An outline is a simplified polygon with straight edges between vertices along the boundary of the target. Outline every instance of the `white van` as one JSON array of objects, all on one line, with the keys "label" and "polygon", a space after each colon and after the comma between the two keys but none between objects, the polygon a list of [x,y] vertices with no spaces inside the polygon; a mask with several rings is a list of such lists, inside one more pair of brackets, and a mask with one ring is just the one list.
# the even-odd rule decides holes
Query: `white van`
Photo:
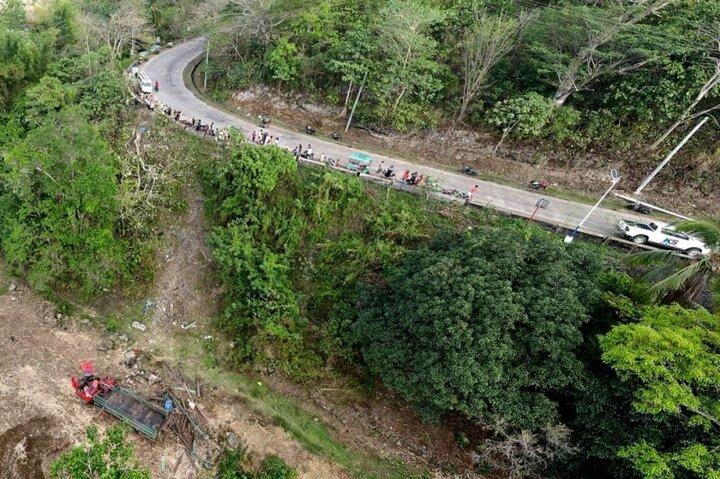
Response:
[{"label": "white van", "polygon": [[143,93],[152,93],[153,91],[153,86],[152,82],[147,74],[143,72],[142,74],[141,72],[139,78],[140,88]]}]

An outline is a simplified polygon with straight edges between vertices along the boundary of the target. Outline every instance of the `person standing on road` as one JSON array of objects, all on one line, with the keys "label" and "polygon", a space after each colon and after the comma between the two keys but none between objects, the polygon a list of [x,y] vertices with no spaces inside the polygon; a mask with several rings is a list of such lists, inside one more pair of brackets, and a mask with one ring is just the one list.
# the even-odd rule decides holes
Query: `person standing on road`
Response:
[{"label": "person standing on road", "polygon": [[156,79],[154,87],[155,92],[158,92],[159,90],[159,83]]},{"label": "person standing on road", "polygon": [[382,174],[382,173],[384,169],[384,161],[381,161],[376,171],[376,174]]},{"label": "person standing on road", "polygon": [[465,203],[466,205],[470,203],[475,195],[479,189],[479,186],[476,184],[468,191],[467,196]]},{"label": "person standing on road", "polygon": [[251,139],[252,143],[256,143],[257,133],[256,129],[255,131],[254,129],[251,135]]},{"label": "person standing on road", "polygon": [[306,155],[308,159],[313,160],[314,158],[314,154],[312,148],[310,144],[308,144],[308,148],[306,151]]}]

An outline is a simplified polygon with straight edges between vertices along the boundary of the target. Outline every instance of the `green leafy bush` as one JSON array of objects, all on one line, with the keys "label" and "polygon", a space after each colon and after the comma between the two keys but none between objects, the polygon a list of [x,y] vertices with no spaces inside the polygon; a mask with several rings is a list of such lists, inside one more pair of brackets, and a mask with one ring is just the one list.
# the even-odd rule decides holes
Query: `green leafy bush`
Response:
[{"label": "green leafy bush", "polygon": [[126,106],[128,98],[130,98],[127,86],[121,74],[115,71],[107,69],[103,70],[88,78],[82,81],[78,85],[78,95],[80,103],[91,115],[95,119],[104,119],[109,118],[116,119]]},{"label": "green leafy bush", "polygon": [[297,479],[298,475],[297,471],[286,464],[286,462],[281,458],[275,455],[270,455],[263,460],[256,475],[256,479]]},{"label": "green leafy bush", "polygon": [[580,132],[581,112],[569,106],[557,107],[553,112],[546,131],[546,136],[552,141],[558,144],[570,143],[579,146],[583,146],[584,138]]},{"label": "green leafy bush", "polygon": [[150,474],[148,470],[139,466],[134,458],[134,445],[127,440],[127,431],[125,426],[117,425],[109,428],[102,438],[98,432],[97,427],[91,426],[86,429],[88,443],[73,448],[63,453],[50,466],[50,476],[54,479],[91,479],[102,478],[125,479],[150,479]]},{"label": "green leafy bush", "polygon": [[234,449],[227,449],[223,450],[218,461],[217,468],[217,479],[254,479],[254,475],[246,470],[246,466],[247,458],[246,449],[242,448],[236,448]]},{"label": "green leafy bush", "polygon": [[218,462],[217,471],[217,479],[297,479],[298,475],[297,471],[291,467],[281,458],[275,455],[270,455],[265,457],[255,471],[249,466],[250,459],[245,448],[236,448],[224,450]]},{"label": "green leafy bush", "polygon": [[535,92],[530,92],[498,103],[488,112],[486,120],[489,124],[498,128],[504,132],[511,133],[520,138],[540,138],[544,132],[544,128],[550,119],[554,108],[550,100]]},{"label": "green leafy bush", "polygon": [[45,76],[36,84],[25,92],[24,106],[25,112],[24,119],[29,128],[35,128],[43,121],[46,116],[54,112],[58,111],[62,108],[71,104],[75,98],[76,94],[76,90],[71,86],[63,83],[58,79],[53,77]]},{"label": "green leafy bush", "polygon": [[665,441],[660,437],[646,437],[620,448],[619,456],[628,460],[645,479],[680,477],[720,477],[720,454],[716,451],[720,440],[720,404],[715,393],[720,384],[719,364],[720,329],[718,317],[703,310],[690,310],[674,305],[669,307],[649,307],[637,322],[617,325],[600,339],[603,360],[616,372],[620,379],[634,389],[633,410],[663,422],[667,416],[681,421],[673,435],[674,441]]}]

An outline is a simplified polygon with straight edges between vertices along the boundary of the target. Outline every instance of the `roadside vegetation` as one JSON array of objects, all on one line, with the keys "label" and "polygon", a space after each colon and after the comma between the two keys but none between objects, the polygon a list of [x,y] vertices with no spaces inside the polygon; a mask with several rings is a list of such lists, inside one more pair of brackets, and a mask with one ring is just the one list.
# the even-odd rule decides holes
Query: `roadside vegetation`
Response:
[{"label": "roadside vegetation", "polygon": [[[614,477],[653,477],[658,466],[678,477],[705,477],[717,470],[714,447],[718,439],[712,402],[702,396],[703,383],[717,372],[718,355],[711,353],[716,317],[705,311],[657,304],[647,283],[626,274],[616,252],[584,242],[565,248],[556,236],[526,223],[395,193],[334,172],[298,167],[290,154],[274,147],[241,146],[203,168],[209,209],[215,227],[212,236],[215,257],[227,287],[226,307],[217,325],[235,341],[225,357],[238,364],[263,362],[300,380],[334,371],[372,382],[377,378],[407,400],[429,421],[458,414],[485,431],[486,439],[473,444],[478,470],[500,470],[512,477],[526,477],[547,468],[561,475],[601,468]],[[691,347],[679,377],[669,376],[661,386],[643,361],[653,351],[662,369],[662,358],[675,356],[673,338]],[[698,407],[691,421],[682,410]]]},{"label": "roadside vegetation", "polygon": [[[720,64],[718,46],[720,35],[720,12],[716,1],[652,0],[639,2],[531,1],[477,0],[408,1],[316,0],[308,2],[236,0],[217,3],[219,9],[209,47],[208,87],[219,101],[240,90],[254,89],[286,95],[287,103],[315,103],[333,107],[333,112],[346,119],[359,97],[352,122],[371,130],[404,132],[441,127],[469,129],[492,134],[498,146],[539,148],[538,157],[549,157],[561,167],[572,168],[580,156],[603,164],[597,156],[623,163],[626,172],[648,157],[667,150],[701,115],[715,111],[719,104]],[[687,173],[709,195],[717,185],[717,127],[703,129],[680,160],[683,164],[675,174],[676,181],[688,181]]]},{"label": "roadside vegetation", "polygon": [[[475,472],[510,477],[603,477],[657,479],[720,478],[720,321],[697,297],[718,292],[718,224],[692,221],[681,228],[702,235],[714,251],[691,262],[668,255],[643,255],[630,267],[620,252],[584,240],[565,246],[558,236],[534,224],[475,209],[399,192],[325,169],[299,166],[292,154],[274,146],[252,146],[237,136],[226,146],[201,139],[133,108],[122,72],[141,43],[147,46],[156,34],[172,40],[198,27],[196,7],[185,1],[48,1],[27,14],[21,2],[10,0],[0,10],[0,248],[5,264],[38,292],[57,301],[70,297],[80,302],[152,284],[161,223],[184,210],[183,187],[196,178],[204,193],[214,265],[224,290],[215,327],[221,338],[206,352],[212,365],[239,371],[260,365],[311,389],[318,379],[339,376],[367,388],[392,390],[426,421],[452,421]],[[489,125],[517,138],[526,136],[583,148],[627,135],[635,142],[659,121],[668,126],[712,106],[713,91],[695,103],[696,92],[713,77],[705,62],[716,61],[704,42],[719,14],[713,3],[648,1],[610,7],[569,4],[528,9],[471,2],[315,1],[299,11],[294,3],[234,1],[208,16],[235,27],[213,39],[212,81],[218,89],[238,88],[258,80],[284,89],[304,87],[339,104],[363,82],[366,93],[357,116],[362,121],[402,128],[433,125],[442,119]],[[348,449],[291,400],[247,378],[212,367],[206,373],[242,391],[252,409],[278,422],[312,453],[324,455],[358,477],[403,477],[407,470]],[[122,428],[110,428],[104,437],[91,428],[87,444],[70,449],[50,469],[55,478],[95,477],[88,474],[141,479],[149,476],[132,458],[133,452]],[[298,473],[274,455],[257,461],[242,449],[226,451],[219,466],[220,478],[294,479]],[[503,40],[496,61],[485,70],[468,70],[487,38]],[[682,42],[663,42],[683,31]]]}]

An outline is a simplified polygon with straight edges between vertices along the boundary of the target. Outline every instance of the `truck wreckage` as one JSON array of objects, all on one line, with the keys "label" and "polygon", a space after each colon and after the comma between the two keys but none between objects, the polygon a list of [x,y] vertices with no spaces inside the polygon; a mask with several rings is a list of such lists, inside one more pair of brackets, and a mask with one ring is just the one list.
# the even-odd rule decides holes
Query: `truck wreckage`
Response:
[{"label": "truck wreckage", "polygon": [[[207,469],[211,468],[220,451],[217,443],[210,438],[208,421],[192,399],[192,394],[197,399],[200,395],[200,386],[197,382],[194,389],[189,388],[182,374],[165,365],[165,375],[172,381],[183,386],[163,386],[160,392],[151,400],[142,397],[134,391],[120,386],[115,378],[95,375],[93,363],[85,362],[81,364],[82,376],[71,376],[71,383],[76,395],[87,404],[92,404],[126,423],[143,436],[151,440],[156,440],[163,431],[172,431],[180,440],[193,463],[198,463]],[[179,389],[184,395],[173,393]]]}]

